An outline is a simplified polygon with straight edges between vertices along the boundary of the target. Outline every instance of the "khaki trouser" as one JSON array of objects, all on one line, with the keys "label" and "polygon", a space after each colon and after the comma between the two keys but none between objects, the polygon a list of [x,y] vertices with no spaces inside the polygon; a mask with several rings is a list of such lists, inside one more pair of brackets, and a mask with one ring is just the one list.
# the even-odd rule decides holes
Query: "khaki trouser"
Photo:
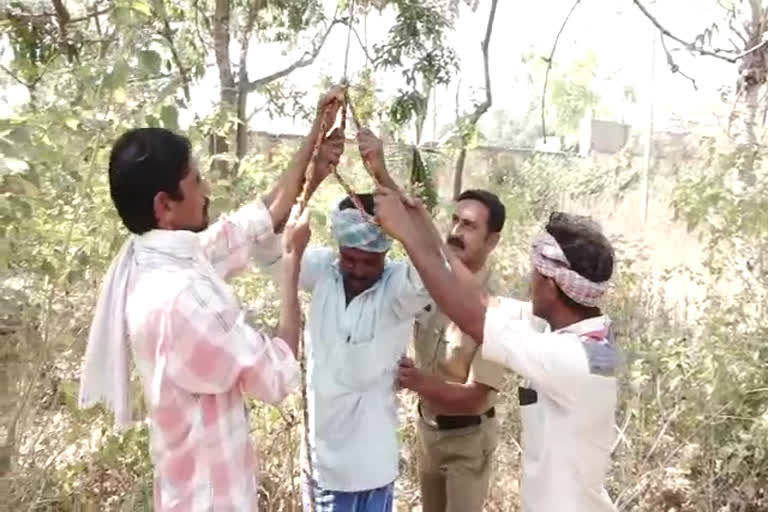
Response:
[{"label": "khaki trouser", "polygon": [[420,418],[418,426],[419,466],[422,501],[422,512],[481,512],[487,495],[491,476],[493,455],[498,441],[498,419],[483,417],[480,425],[448,430],[438,430],[427,424]]}]

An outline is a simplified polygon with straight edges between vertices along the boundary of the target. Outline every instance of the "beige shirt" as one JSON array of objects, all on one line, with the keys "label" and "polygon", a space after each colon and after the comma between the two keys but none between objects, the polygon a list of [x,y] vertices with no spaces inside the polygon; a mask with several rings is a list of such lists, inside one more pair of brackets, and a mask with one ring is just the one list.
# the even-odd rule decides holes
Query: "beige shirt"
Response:
[{"label": "beige shirt", "polygon": [[[494,389],[489,393],[485,404],[477,409],[484,412],[496,404],[498,391],[504,383],[506,368],[484,358],[476,343],[447,318],[434,303],[426,307],[416,318],[414,326],[414,343],[417,367],[430,374],[439,376],[450,381],[463,383],[471,381],[478,382]],[[484,289],[491,295],[499,295],[499,286],[493,275],[487,271],[477,276],[482,281]],[[426,419],[434,419],[434,416],[443,413],[424,399],[422,405],[422,413]]]}]

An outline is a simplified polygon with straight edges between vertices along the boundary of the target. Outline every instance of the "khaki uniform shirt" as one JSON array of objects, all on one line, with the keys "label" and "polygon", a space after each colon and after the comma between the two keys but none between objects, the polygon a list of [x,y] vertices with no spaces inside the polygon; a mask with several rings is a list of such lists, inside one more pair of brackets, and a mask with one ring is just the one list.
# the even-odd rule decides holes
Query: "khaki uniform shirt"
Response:
[{"label": "khaki uniform shirt", "polygon": [[[414,329],[414,343],[417,367],[430,374],[439,376],[447,380],[463,383],[471,380],[494,388],[489,394],[484,405],[478,408],[478,412],[484,412],[496,404],[498,391],[504,383],[506,368],[483,358],[482,354],[474,340],[465,334],[442,313],[434,303],[425,308],[416,318]],[[482,280],[484,289],[492,296],[499,295],[499,286],[493,275],[486,271],[479,275],[478,279]],[[433,420],[435,415],[445,414],[422,399],[422,413],[425,418]]]}]

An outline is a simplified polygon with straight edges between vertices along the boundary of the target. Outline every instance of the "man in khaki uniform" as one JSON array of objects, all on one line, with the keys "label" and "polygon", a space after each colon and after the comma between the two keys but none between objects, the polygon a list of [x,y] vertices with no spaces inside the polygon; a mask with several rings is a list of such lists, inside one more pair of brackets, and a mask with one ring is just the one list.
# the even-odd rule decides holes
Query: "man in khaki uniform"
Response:
[{"label": "man in khaki uniform", "polygon": [[[418,435],[422,512],[481,512],[489,487],[493,455],[497,444],[498,428],[495,406],[498,391],[504,382],[505,368],[483,359],[476,343],[463,333],[432,304],[417,317],[414,328],[416,364],[407,359],[402,360],[398,374],[399,386],[419,393],[419,412]],[[467,190],[459,196],[453,216],[453,225],[446,241],[451,252],[450,259],[462,263],[464,279],[482,287],[493,296],[500,293],[486,264],[488,257],[499,241],[505,218],[505,208],[496,195],[485,190]]]}]

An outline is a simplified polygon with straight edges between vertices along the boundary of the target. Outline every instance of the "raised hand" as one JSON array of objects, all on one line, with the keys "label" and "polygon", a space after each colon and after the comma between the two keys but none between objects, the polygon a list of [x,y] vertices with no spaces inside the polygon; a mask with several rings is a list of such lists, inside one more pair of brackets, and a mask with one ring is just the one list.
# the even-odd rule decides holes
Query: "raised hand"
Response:
[{"label": "raised hand", "polygon": [[381,186],[377,188],[374,199],[375,209],[375,218],[381,229],[394,238],[401,241],[406,237],[411,234],[415,226],[412,220],[412,213],[409,212],[401,194],[393,190]]},{"label": "raised hand", "polygon": [[343,154],[345,141],[344,135],[338,127],[321,143],[317,159],[315,170],[315,179],[318,183],[324,179],[329,175],[332,168],[338,165],[341,155]]},{"label": "raised hand", "polygon": [[305,208],[299,216],[297,206],[293,206],[290,216],[286,225],[283,237],[283,253],[285,257],[295,258],[300,260],[308,244],[311,235],[311,231],[309,223],[309,210]]},{"label": "raised hand", "polygon": [[344,100],[344,88],[341,86],[333,86],[326,94],[322,96],[318,103],[317,112],[316,123],[324,121],[326,130],[331,128],[334,124],[339,110]]},{"label": "raised hand", "polygon": [[383,143],[370,129],[364,128],[357,133],[357,138],[360,154],[370,170],[374,173],[379,183],[384,181],[382,175],[386,173],[386,169],[384,157]]}]

